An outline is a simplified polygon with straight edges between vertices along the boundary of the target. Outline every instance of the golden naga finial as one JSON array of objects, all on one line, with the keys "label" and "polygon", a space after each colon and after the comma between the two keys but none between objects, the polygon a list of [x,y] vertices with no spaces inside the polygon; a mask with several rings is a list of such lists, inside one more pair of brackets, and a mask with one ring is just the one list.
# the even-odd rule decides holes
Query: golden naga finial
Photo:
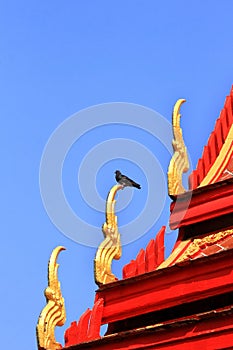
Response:
[{"label": "golden naga finial", "polygon": [[50,258],[48,266],[48,286],[45,290],[45,295],[47,302],[47,304],[41,312],[38,320],[37,329],[37,334],[38,350],[53,350],[62,349],[62,345],[56,341],[54,332],[56,326],[63,326],[66,320],[66,316],[64,303],[64,299],[61,292],[60,283],[58,280],[58,273],[57,275],[59,265],[56,263],[59,252],[66,249],[61,246],[57,246],[53,251]]},{"label": "golden naga finial", "polygon": [[188,171],[189,167],[189,163],[188,159],[187,150],[185,146],[182,134],[182,130],[180,126],[180,120],[181,114],[179,113],[181,105],[187,100],[183,99],[179,99],[176,103],[173,110],[172,125],[173,123],[173,132],[174,138],[172,142],[174,153],[169,165],[168,172],[168,191],[169,195],[173,196],[174,195],[178,195],[185,192],[185,190],[182,184],[182,177],[183,173]]},{"label": "golden naga finial", "polygon": [[122,251],[120,239],[120,235],[118,231],[117,221],[117,217],[114,212],[116,200],[115,201],[115,196],[118,190],[123,189],[123,185],[114,185],[109,192],[106,203],[106,221],[103,226],[102,229],[105,238],[98,248],[94,262],[94,266],[95,282],[99,285],[109,283],[117,280],[117,279],[111,270],[112,259],[116,259],[116,260],[120,259]]}]

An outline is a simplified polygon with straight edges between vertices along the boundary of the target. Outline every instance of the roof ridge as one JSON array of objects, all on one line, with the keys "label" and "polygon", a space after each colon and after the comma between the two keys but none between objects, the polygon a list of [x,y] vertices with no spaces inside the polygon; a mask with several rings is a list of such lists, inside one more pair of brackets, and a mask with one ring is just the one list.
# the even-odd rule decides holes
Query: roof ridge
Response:
[{"label": "roof ridge", "polygon": [[192,190],[198,187],[206,176],[213,165],[220,152],[229,132],[230,128],[233,123],[233,84],[231,88],[230,94],[226,97],[223,109],[222,109],[218,118],[216,121],[214,129],[209,138],[206,146],[204,146],[203,152],[201,158],[199,158],[197,166],[195,170],[190,174],[189,179],[189,186]]}]

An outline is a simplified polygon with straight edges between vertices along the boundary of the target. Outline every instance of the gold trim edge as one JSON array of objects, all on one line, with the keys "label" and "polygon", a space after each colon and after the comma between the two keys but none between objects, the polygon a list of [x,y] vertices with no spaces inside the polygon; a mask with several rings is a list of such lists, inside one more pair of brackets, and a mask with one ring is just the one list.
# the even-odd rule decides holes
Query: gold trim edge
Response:
[{"label": "gold trim edge", "polygon": [[116,202],[115,197],[117,192],[121,189],[123,189],[123,185],[114,185],[109,192],[106,202],[106,221],[103,226],[102,229],[105,238],[98,248],[95,258],[94,263],[94,275],[96,284],[100,286],[100,285],[113,282],[117,280],[116,276],[112,273],[111,268],[112,260],[114,259],[119,260],[121,256],[122,252],[120,234],[118,230],[117,220],[117,216],[115,214],[115,204]]},{"label": "gold trim edge", "polygon": [[39,350],[55,350],[62,349],[62,345],[56,341],[55,336],[55,326],[64,326],[66,319],[66,315],[64,299],[62,296],[60,283],[58,279],[58,270],[59,264],[57,264],[57,260],[58,256],[61,251],[67,249],[61,246],[57,246],[53,251],[50,258],[48,266],[48,286],[44,292],[46,298],[47,304],[41,312],[38,321],[36,329],[37,333],[37,342]]},{"label": "gold trim edge", "polygon": [[172,142],[174,153],[171,159],[168,170],[168,192],[170,196],[178,195],[183,193],[186,191],[182,183],[182,178],[183,174],[189,170],[189,162],[188,158],[187,151],[183,138],[182,131],[180,124],[180,117],[181,119],[180,109],[181,105],[187,100],[183,99],[179,99],[174,106],[172,119],[173,133],[174,138]]}]

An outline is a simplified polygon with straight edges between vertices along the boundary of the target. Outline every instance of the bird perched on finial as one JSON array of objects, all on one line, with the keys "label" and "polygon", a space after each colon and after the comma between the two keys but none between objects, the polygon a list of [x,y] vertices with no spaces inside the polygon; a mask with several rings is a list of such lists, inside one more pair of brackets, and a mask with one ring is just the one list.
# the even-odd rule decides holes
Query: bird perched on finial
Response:
[{"label": "bird perched on finial", "polygon": [[116,170],[115,173],[115,178],[118,183],[123,186],[123,188],[127,186],[131,187],[135,187],[139,189],[141,189],[141,186],[137,183],[133,181],[133,180],[122,174],[121,173],[119,170]]}]

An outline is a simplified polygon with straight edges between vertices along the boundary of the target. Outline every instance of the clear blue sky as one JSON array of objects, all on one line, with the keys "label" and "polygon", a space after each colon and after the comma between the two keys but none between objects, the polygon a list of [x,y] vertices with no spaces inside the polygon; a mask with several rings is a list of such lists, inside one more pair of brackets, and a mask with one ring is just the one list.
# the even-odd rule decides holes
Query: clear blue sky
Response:
[{"label": "clear blue sky", "polygon": [[[54,130],[71,115],[94,105],[112,102],[123,102],[145,106],[157,112],[170,122],[173,104],[179,98],[186,98],[187,102],[182,108],[182,123],[184,136],[192,162],[195,166],[233,82],[232,0],[158,1],[74,1],[10,1],[2,1],[0,13],[0,84],[1,88],[0,111],[2,128],[1,141],[2,182],[1,199],[1,261],[0,265],[1,281],[1,347],[5,349],[36,349],[35,328],[39,314],[45,303],[43,291],[47,285],[47,263],[52,249],[61,244],[68,249],[59,256],[59,277],[66,303],[67,319],[65,327],[57,331],[57,339],[63,343],[63,332],[73,320],[78,319],[85,310],[93,305],[95,285],[93,281],[93,261],[96,249],[71,240],[52,223],[44,208],[40,194],[39,181],[40,163],[44,148]],[[98,226],[104,222],[104,214],[84,206],[81,196],[77,178],[80,163],[92,147],[108,139],[129,137],[153,152],[162,169],[164,181],[170,156],[152,137],[132,126],[115,125],[101,131],[97,128],[74,144],[67,155],[63,170],[64,191],[72,210],[86,222]],[[137,216],[146,204],[149,186],[159,183],[158,170],[155,165],[154,181],[151,173],[147,174],[143,166],[134,165],[136,162],[115,157],[107,163],[101,164],[96,179],[96,186],[100,197],[104,198],[114,180],[112,171],[119,168],[143,184],[141,191],[128,192],[126,197],[132,195],[133,201],[119,215],[123,224]],[[142,232],[143,236],[124,246],[122,259],[114,264],[114,272],[120,278],[122,266],[135,257],[141,247],[145,247],[147,243],[168,220],[169,200],[158,192],[154,199],[155,210],[165,201],[165,207],[148,232]],[[168,252],[173,244],[175,235],[171,233],[166,237]],[[94,180],[91,171],[85,174],[87,182]],[[77,226],[77,237],[87,234],[79,231]],[[103,238],[99,228],[99,239]]]}]

